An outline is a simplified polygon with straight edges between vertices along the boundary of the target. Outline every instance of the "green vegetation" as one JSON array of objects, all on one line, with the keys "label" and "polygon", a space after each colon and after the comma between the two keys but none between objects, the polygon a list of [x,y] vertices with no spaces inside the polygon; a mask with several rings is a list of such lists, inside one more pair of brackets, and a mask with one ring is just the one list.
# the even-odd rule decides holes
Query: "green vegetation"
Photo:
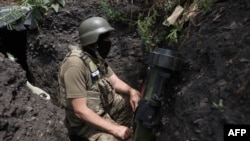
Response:
[{"label": "green vegetation", "polygon": [[169,33],[166,38],[167,39],[171,42],[174,43],[178,43],[180,37],[179,33],[181,33],[183,29],[183,24],[179,24],[181,25],[176,25],[171,28]]},{"label": "green vegetation", "polygon": [[203,12],[204,13],[208,12],[210,9],[210,7],[212,3],[214,0],[199,0],[197,4],[198,6]]},{"label": "green vegetation", "polygon": [[19,19],[23,20],[25,16],[25,15],[22,10],[21,7],[15,6],[16,7],[12,7],[11,12],[8,13],[0,17],[0,21],[7,21],[9,22],[4,22],[6,25],[8,29],[13,30],[15,28],[14,23],[15,19]]},{"label": "green vegetation", "polygon": [[214,108],[218,109],[220,112],[224,112],[225,107],[223,103],[223,100],[221,98],[218,103],[218,104],[214,102],[212,103]]},{"label": "green vegetation", "polygon": [[152,48],[151,47],[153,43],[152,42],[152,37],[153,39],[152,34],[153,26],[155,23],[153,19],[151,18],[153,17],[145,17],[145,19],[138,19],[137,23],[138,29],[138,31],[143,41],[146,48],[147,49],[145,50],[150,52]]},{"label": "green vegetation", "polygon": [[122,16],[122,11],[121,11],[117,8],[111,6],[108,2],[108,0],[100,0],[100,4],[102,8],[102,9],[111,20],[118,21],[122,21],[124,20]]},{"label": "green vegetation", "polygon": [[[201,12],[205,13],[209,10],[211,5],[214,0],[193,0],[189,1],[185,0],[167,0],[169,1],[158,0],[150,1],[146,0],[144,4],[140,4],[145,7],[136,12],[128,11],[122,11],[122,8],[119,8],[119,3],[113,4],[116,3],[112,0],[100,0],[100,5],[102,9],[111,21],[121,22],[137,28],[139,34],[145,46],[145,51],[150,52],[161,43],[176,44],[180,41],[182,33],[184,28],[185,22],[188,22],[189,18],[188,14],[194,12]],[[59,8],[65,6],[65,0],[21,0],[17,6],[13,6],[13,9],[8,13],[4,15],[0,15],[0,21],[4,22],[8,29],[12,30],[15,29],[15,23],[14,19],[24,20],[27,15],[23,12],[21,8],[24,7],[29,8],[32,12],[32,17],[36,22],[40,20],[47,13],[49,9],[53,9],[56,12],[58,12]],[[168,23],[168,19],[171,15],[177,5],[183,5],[184,10],[180,16],[174,24]],[[134,4],[134,1],[132,0],[130,2],[131,8]],[[138,17],[133,19],[132,17]]]},{"label": "green vegetation", "polygon": [[[113,5],[114,1],[110,0],[101,0],[100,4],[106,14],[111,20],[116,21],[130,21],[125,23],[127,23],[130,25],[136,25],[139,35],[140,35],[145,47],[145,51],[151,52],[153,48],[164,42],[170,44],[178,44],[182,36],[185,23],[189,20],[188,14],[191,12],[201,12],[205,13],[208,11],[213,0],[193,0],[189,1],[183,0],[171,0],[165,1],[161,0],[147,1],[143,4],[147,8],[140,10],[137,14],[136,12],[137,19],[133,21],[129,18],[133,17],[130,14],[133,12],[129,13],[121,14],[122,13],[121,9],[115,7],[120,4]],[[167,19],[170,17],[174,9],[177,5],[182,5],[184,10],[179,18],[174,24],[169,24]],[[134,1],[132,0],[130,2],[133,7]]]},{"label": "green vegetation", "polygon": [[48,11],[51,7],[55,12],[58,12],[60,6],[65,6],[65,0],[21,0],[20,3],[17,4],[17,6],[13,6],[12,10],[4,15],[1,15],[0,17],[0,21],[4,22],[9,30],[11,30],[15,29],[15,26],[14,19],[19,19],[24,20],[27,15],[24,14],[22,8],[25,7],[31,10],[32,11],[31,13],[33,18],[36,22],[42,18]]},{"label": "green vegetation", "polygon": [[32,11],[32,15],[34,19],[38,20],[50,9],[48,8],[52,8],[55,12],[58,12],[60,5],[63,6],[65,6],[65,0],[22,0],[20,4],[20,6],[24,6],[30,8]]}]

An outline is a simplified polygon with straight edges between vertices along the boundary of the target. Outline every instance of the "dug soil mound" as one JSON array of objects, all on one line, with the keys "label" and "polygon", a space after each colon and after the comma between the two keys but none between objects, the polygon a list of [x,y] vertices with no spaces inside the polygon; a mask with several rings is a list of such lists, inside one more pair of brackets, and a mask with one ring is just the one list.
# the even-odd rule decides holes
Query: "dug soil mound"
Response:
[{"label": "dug soil mound", "polygon": [[19,63],[13,62],[8,59],[0,52],[0,104],[1,102],[0,111],[0,141],[38,141],[36,140],[44,141],[52,141],[67,140],[67,132],[63,124],[63,119],[61,115],[63,115],[62,110],[52,104],[52,102],[44,99],[39,96],[32,93],[26,86],[26,74]]},{"label": "dug soil mound", "polygon": [[163,111],[162,126],[161,133],[158,139],[162,141],[168,140],[175,141],[187,140],[192,141],[223,141],[223,130],[225,124],[250,124],[250,111],[248,107],[250,106],[250,56],[250,27],[250,14],[250,3],[247,1],[236,1],[230,0],[217,3],[211,7],[211,11],[204,15],[197,18],[197,23],[189,28],[187,28],[187,33],[182,45],[178,47],[180,53],[185,61],[183,69],[177,79],[171,80],[167,88],[165,100],[166,104]]},{"label": "dug soil mound", "polygon": [[[185,30],[185,37],[179,45],[171,48],[177,51],[183,60],[183,69],[168,80],[164,89],[164,94],[163,105],[159,114],[161,117],[161,122],[157,135],[157,141],[223,141],[223,128],[225,124],[250,124],[250,86],[250,26],[250,2],[246,0],[225,0],[216,2],[206,14],[200,14],[196,19],[194,23],[190,23]],[[82,20],[92,16],[101,16],[106,17],[99,5],[98,1],[90,0],[84,2],[77,0],[69,3],[57,13],[50,11],[47,16],[42,20],[38,29],[34,30],[29,30],[22,34],[26,38],[14,38],[26,41],[22,44],[26,52],[20,56],[26,56],[25,60],[20,60],[13,62],[3,55],[10,51],[14,55],[22,52],[15,52],[16,48],[21,46],[20,42],[10,40],[14,35],[0,31],[0,46],[1,50],[0,57],[0,104],[0,140],[7,141],[16,141],[20,140],[35,141],[68,141],[67,131],[63,124],[64,114],[64,110],[58,107],[58,91],[57,74],[60,63],[67,52],[68,45],[72,44],[74,45],[79,44],[77,33],[77,28]],[[113,34],[112,43],[112,49],[107,59],[109,63],[117,74],[125,81],[132,86],[139,89],[141,80],[145,77],[144,74],[145,61],[140,38],[136,30],[115,22],[110,21],[116,30]],[[25,85],[28,79],[32,84],[41,88],[52,96],[50,101],[32,93]],[[3,51],[2,48],[8,49]]]}]

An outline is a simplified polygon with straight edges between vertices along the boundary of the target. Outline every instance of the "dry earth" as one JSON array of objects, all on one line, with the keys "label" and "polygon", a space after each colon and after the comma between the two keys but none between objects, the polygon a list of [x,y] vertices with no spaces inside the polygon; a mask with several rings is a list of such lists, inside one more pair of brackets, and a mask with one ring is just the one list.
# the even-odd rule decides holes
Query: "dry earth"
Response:
[{"label": "dry earth", "polygon": [[[185,38],[180,45],[170,48],[178,51],[184,61],[183,69],[168,81],[165,88],[164,105],[161,110],[161,123],[157,137],[157,141],[223,141],[223,124],[250,124],[250,112],[249,108],[250,104],[250,45],[250,2],[246,0],[224,0],[216,3],[211,7],[211,11],[198,17],[194,25],[190,24],[185,30],[186,34]],[[97,1],[89,0],[83,2],[78,0],[69,3],[57,13],[51,11],[48,15],[41,23],[38,30],[30,30],[22,32],[8,31],[4,29],[0,29],[0,75],[0,140],[7,141],[16,141],[20,140],[35,141],[68,141],[67,132],[63,124],[64,110],[58,107],[57,98],[58,91],[57,82],[57,73],[60,62],[66,53],[68,44],[78,44],[77,30],[76,29],[82,20],[91,16],[104,16]],[[134,87],[139,89],[141,80],[144,76],[144,55],[142,50],[141,41],[135,29],[131,29],[124,25],[112,22],[117,31],[113,33],[113,47],[109,56],[108,60],[118,75],[125,81]],[[52,101],[47,101],[40,97],[31,93],[25,85],[27,78],[34,85],[43,89],[51,95]],[[9,52],[18,58],[17,62],[12,62],[3,55]],[[215,106],[221,102],[221,106]]]}]

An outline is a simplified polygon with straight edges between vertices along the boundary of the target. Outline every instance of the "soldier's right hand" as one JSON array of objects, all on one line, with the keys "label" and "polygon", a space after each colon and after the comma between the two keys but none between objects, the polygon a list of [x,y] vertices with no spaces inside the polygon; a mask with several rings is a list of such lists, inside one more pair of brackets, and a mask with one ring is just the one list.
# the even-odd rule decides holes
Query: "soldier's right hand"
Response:
[{"label": "soldier's right hand", "polygon": [[113,135],[117,137],[118,138],[122,139],[123,140],[127,139],[132,136],[132,130],[129,128],[125,126],[119,125],[117,125],[113,130]]}]

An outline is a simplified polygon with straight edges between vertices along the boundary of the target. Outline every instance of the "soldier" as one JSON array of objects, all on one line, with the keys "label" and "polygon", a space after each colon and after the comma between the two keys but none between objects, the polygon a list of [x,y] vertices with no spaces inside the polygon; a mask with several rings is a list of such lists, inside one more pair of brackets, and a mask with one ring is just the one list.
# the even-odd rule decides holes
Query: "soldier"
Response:
[{"label": "soldier", "polygon": [[132,123],[133,113],[137,107],[140,99],[140,95],[138,91],[133,88],[120,79],[112,70],[105,60],[105,59],[109,52],[111,47],[110,32],[114,30],[110,25],[107,20],[101,17],[91,17],[81,23],[78,30],[81,47],[71,46],[70,52],[66,56],[61,65],[58,78],[60,89],[60,103],[65,107],[66,115],[65,124],[69,132],[70,139],[73,141],[83,140],[96,141],[111,141],[126,140],[132,136],[132,132],[130,128]]}]

